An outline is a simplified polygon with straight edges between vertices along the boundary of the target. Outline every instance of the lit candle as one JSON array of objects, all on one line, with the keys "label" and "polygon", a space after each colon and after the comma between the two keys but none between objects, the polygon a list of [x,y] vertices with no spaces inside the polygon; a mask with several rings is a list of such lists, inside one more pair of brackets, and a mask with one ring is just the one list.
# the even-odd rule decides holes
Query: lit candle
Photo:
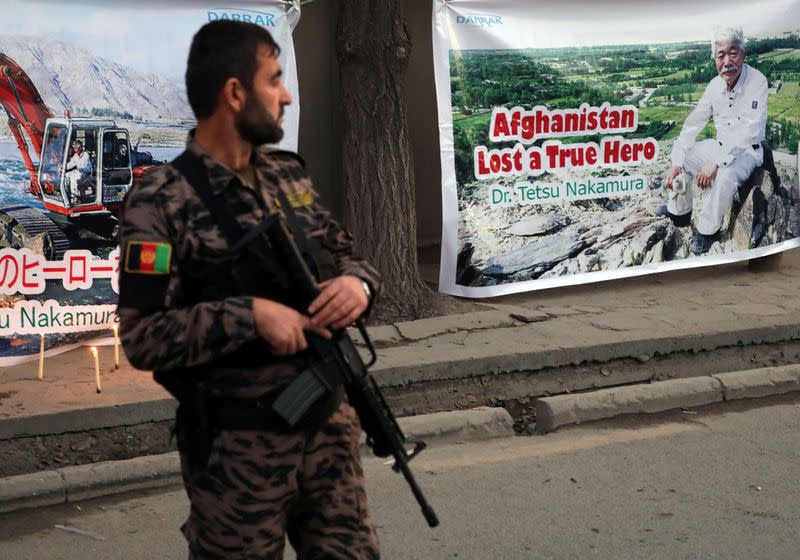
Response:
[{"label": "lit candle", "polygon": [[96,388],[96,392],[99,393],[101,392],[101,385],[100,376],[99,363],[98,352],[96,347],[91,347],[91,351],[94,358],[95,370]]},{"label": "lit candle", "polygon": [[40,349],[39,357],[38,380],[43,380],[43,367],[44,359],[45,341],[44,334],[41,334]]},{"label": "lit candle", "polygon": [[114,333],[114,365],[115,369],[119,369],[119,344],[118,329],[118,325],[114,324],[112,328]]}]

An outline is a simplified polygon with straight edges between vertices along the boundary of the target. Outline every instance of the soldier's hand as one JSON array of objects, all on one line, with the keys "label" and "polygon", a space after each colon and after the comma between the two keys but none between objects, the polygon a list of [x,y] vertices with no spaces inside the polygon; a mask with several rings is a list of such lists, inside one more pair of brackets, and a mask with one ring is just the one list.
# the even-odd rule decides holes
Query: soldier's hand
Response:
[{"label": "soldier's hand", "polygon": [[707,188],[711,186],[714,179],[715,179],[718,169],[718,165],[715,163],[710,163],[703,168],[700,172],[697,177],[697,185],[701,188]]},{"label": "soldier's hand", "polygon": [[350,275],[344,275],[323,282],[319,285],[321,292],[308,308],[312,323],[318,327],[331,327],[335,329],[341,329],[353,323],[362,315],[369,305],[369,300],[365,292],[360,279]]},{"label": "soldier's hand", "polygon": [[257,332],[268,344],[272,353],[278,356],[285,356],[297,353],[307,348],[307,342],[304,331],[311,331],[327,339],[331,338],[331,332],[327,329],[313,324],[310,318],[297,312],[293,309],[275,301],[259,298],[253,298],[253,311],[255,324]]},{"label": "soldier's hand", "polygon": [[672,189],[674,180],[683,170],[681,166],[673,166],[668,172],[666,176],[666,180],[665,185],[668,189]]}]

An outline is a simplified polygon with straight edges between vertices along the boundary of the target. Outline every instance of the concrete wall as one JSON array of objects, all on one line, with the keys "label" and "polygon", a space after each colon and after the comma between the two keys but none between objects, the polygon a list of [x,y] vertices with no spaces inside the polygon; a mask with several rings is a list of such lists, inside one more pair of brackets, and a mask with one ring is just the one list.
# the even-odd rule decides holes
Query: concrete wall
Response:
[{"label": "concrete wall", "polygon": [[[335,213],[341,216],[342,202],[339,125],[343,117],[337,95],[338,71],[335,48],[336,20],[336,3],[329,0],[317,0],[303,6],[302,16],[294,34],[295,47],[298,66],[301,112],[300,125],[299,153],[303,156],[323,198]],[[441,232],[441,187],[435,91],[433,80],[433,69],[431,35],[431,0],[403,0],[402,5],[405,11],[413,47],[407,78],[407,102],[406,107],[414,161],[417,203],[418,240],[422,246],[438,245]]]},{"label": "concrete wall", "polygon": [[336,62],[335,43],[336,12],[335,3],[327,0],[318,0],[303,6],[301,18],[294,32],[294,39],[298,70],[300,113],[299,153],[306,161],[308,169],[324,201],[338,215],[341,208],[341,170],[338,143],[339,104],[336,98],[338,87],[338,70]]},{"label": "concrete wall", "polygon": [[413,47],[408,71],[406,92],[407,100],[406,107],[414,161],[417,203],[418,239],[422,247],[428,247],[432,244],[439,245],[441,237],[442,215],[441,192],[441,171],[439,147],[438,121],[432,50],[432,0],[404,0],[405,10]]}]

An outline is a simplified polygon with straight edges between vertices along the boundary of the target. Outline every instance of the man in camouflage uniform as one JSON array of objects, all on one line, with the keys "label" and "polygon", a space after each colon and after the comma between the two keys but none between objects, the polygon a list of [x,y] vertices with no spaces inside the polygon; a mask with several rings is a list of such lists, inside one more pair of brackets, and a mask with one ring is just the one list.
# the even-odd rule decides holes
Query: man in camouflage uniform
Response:
[{"label": "man in camouflage uniform", "polygon": [[[207,176],[212,196],[225,202],[244,232],[284,209],[276,199],[281,190],[309,239],[331,255],[339,274],[320,283],[321,293],[306,310],[299,310],[239,286],[268,284],[268,275],[259,273],[250,259],[231,259],[231,243],[196,189],[172,163],[159,168],[129,192],[121,219],[120,244],[122,258],[119,311],[123,346],[134,367],[156,371],[156,379],[180,399],[177,435],[184,481],[192,507],[183,531],[189,543],[189,559],[282,559],[286,534],[301,559],[378,559],[377,537],[368,513],[358,449],[361,427],[353,409],[344,400],[328,398],[328,406],[312,425],[300,428],[228,429],[213,425],[222,412],[258,409],[309,364],[307,332],[329,339],[332,331],[347,326],[363,314],[381,288],[380,277],[370,265],[352,255],[352,240],[321,205],[298,155],[262,147],[280,140],[283,108],[292,101],[281,79],[277,45],[263,27],[223,20],[204,26],[193,39],[186,76],[188,98],[199,123],[187,140],[187,150]],[[211,433],[205,453],[197,454],[197,433]],[[191,394],[195,414],[181,415],[189,400]]]}]

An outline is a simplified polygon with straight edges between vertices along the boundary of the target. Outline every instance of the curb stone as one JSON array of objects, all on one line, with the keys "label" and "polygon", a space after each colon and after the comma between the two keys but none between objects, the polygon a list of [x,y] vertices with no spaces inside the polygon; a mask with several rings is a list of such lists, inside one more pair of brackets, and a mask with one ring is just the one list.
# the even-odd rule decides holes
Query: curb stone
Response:
[{"label": "curb stone", "polygon": [[[55,470],[9,477],[0,480],[0,514],[21,509],[76,501],[130,491],[161,487],[179,483],[181,478],[178,452],[172,452],[159,455],[138,457],[133,459],[67,467]],[[478,407],[473,409],[399,418],[397,423],[409,439],[420,439],[431,445],[513,436],[513,421],[509,413],[503,408]],[[361,452],[366,455],[367,448],[362,445]]]},{"label": "curb stone", "polygon": [[134,459],[122,461],[109,461],[93,464],[60,468],[64,481],[67,502],[79,501],[110,494],[170,485],[181,481],[179,454],[176,452],[159,455],[138,457]]},{"label": "curb stone", "polygon": [[471,409],[441,412],[418,416],[407,417],[398,419],[401,428],[409,439],[419,439],[427,443],[433,441],[437,444],[454,443],[499,437],[514,437],[513,420],[506,409],[497,407],[495,408],[482,406]]},{"label": "curb stone", "polygon": [[678,408],[689,408],[717,402],[777,395],[800,390],[800,365],[793,364],[787,366],[763,368],[718,374],[710,376],[662,381],[652,383],[604,389],[586,393],[554,396],[536,399],[536,433],[548,433],[560,426],[602,419],[624,414],[653,413]]},{"label": "curb stone", "polygon": [[648,384],[612,388],[586,393],[554,396],[537,399],[535,407],[536,417],[536,433],[547,433],[562,425],[579,423],[606,418],[623,414],[652,413],[680,407],[698,406],[724,400],[721,382],[711,377],[696,377],[698,378],[679,379]]},{"label": "curb stone", "polygon": [[66,501],[66,491],[62,475],[56,471],[41,472],[9,477],[0,481],[0,513],[21,509],[62,503]]},{"label": "curb stone", "polygon": [[725,399],[729,400],[760,397],[780,394],[800,390],[800,367],[794,365],[790,366],[764,368],[753,371],[743,371],[720,374],[714,376],[722,383]]}]

